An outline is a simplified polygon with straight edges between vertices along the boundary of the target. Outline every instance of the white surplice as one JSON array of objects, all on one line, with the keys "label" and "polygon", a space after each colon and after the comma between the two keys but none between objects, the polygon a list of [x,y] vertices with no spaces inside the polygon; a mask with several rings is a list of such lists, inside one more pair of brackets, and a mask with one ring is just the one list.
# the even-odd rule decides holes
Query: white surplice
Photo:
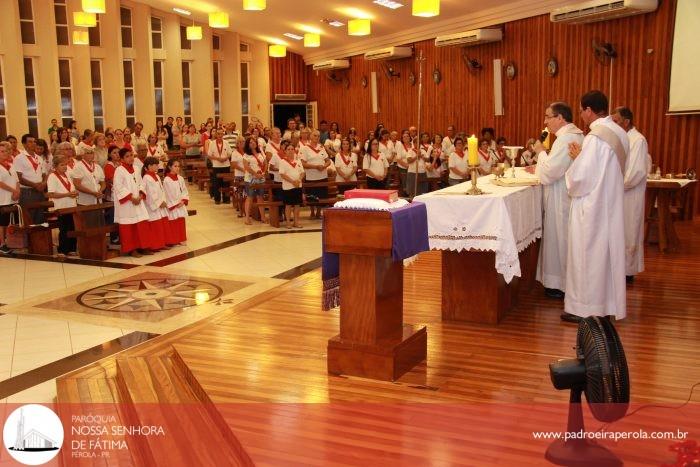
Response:
[{"label": "white surplice", "polygon": [[[582,317],[611,315],[621,320],[626,314],[625,249],[623,169],[613,148],[601,139],[589,133],[584,140],[581,152],[571,165],[565,176],[566,184],[571,200],[565,305],[566,312]],[[604,117],[590,123],[591,130],[603,124],[617,135],[625,152],[625,158],[629,153],[629,139],[623,129],[612,121],[611,117]]]},{"label": "white surplice", "polygon": [[544,150],[537,155],[537,163],[535,172],[543,186],[543,234],[539,254],[536,278],[544,287],[566,291],[566,268],[568,237],[570,201],[564,176],[572,161],[569,155],[568,145],[572,142],[581,144],[584,138],[582,131],[570,122],[556,132],[557,137],[548,155]]},{"label": "white surplice", "polygon": [[152,175],[147,172],[142,179],[140,191],[145,194],[145,199],[142,204],[144,204],[148,213],[149,221],[158,221],[163,218],[168,218],[168,209],[162,206],[166,201],[166,195],[161,181],[157,174]]},{"label": "white surplice", "polygon": [[646,181],[651,165],[651,159],[648,153],[647,139],[634,127],[627,132],[630,144],[630,152],[624,178],[624,214],[625,236],[625,247],[626,259],[625,263],[626,275],[635,275],[644,271],[644,251],[643,247],[644,237],[644,226]]},{"label": "white surplice", "polygon": [[[187,207],[185,203],[189,201],[189,195],[186,183],[182,177],[178,175],[174,180],[172,175],[168,174],[163,181],[163,187],[165,192],[168,211],[168,216],[170,220],[188,217]],[[182,202],[181,206],[177,206]]]},{"label": "white surplice", "polygon": [[115,171],[112,192],[114,200],[114,222],[118,224],[135,224],[139,222],[149,220],[149,215],[143,201],[136,206],[131,202],[131,198],[140,197],[140,193],[141,179],[140,172],[134,168],[132,174],[121,164]]}]

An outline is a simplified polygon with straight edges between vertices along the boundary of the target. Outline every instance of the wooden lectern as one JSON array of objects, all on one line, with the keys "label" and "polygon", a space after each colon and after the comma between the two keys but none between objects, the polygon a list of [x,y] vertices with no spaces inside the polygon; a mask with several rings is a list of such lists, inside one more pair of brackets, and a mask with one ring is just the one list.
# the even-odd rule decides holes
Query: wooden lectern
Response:
[{"label": "wooden lectern", "polygon": [[333,374],[343,374],[390,381],[394,381],[426,358],[427,350],[427,332],[425,326],[416,326],[403,323],[403,264],[392,260],[392,215],[386,211],[358,211],[343,209],[326,209],[324,213],[324,243],[326,252],[340,254],[340,334],[330,339],[327,347],[328,371]]}]

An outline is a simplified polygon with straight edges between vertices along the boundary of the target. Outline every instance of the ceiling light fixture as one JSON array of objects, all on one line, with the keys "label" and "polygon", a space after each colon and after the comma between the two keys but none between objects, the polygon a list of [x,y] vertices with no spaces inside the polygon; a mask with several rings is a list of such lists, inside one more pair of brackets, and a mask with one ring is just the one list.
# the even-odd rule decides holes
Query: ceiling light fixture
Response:
[{"label": "ceiling light fixture", "polygon": [[190,14],[192,13],[188,10],[183,9],[179,8],[173,8],[173,11],[176,11],[174,12],[188,16],[192,15]]},{"label": "ceiling light fixture", "polygon": [[392,0],[374,0],[373,3],[382,6],[392,9],[397,9],[404,6],[403,4]]},{"label": "ceiling light fixture", "polygon": [[89,43],[89,35],[87,30],[74,30],[73,33],[73,44],[76,45],[88,45]]},{"label": "ceiling light fixture", "polygon": [[87,13],[91,13],[102,14],[106,13],[105,0],[82,0],[82,10]]},{"label": "ceiling light fixture", "polygon": [[422,17],[432,17],[436,16],[440,14],[440,0],[413,0],[412,9],[412,15]]},{"label": "ceiling light fixture", "polygon": [[310,47],[308,48],[316,47],[320,47],[320,35],[315,33],[307,33],[305,34],[304,35],[304,47]]},{"label": "ceiling light fixture", "polygon": [[321,22],[327,23],[329,25],[335,27],[341,27],[345,25],[346,24],[338,20],[334,19],[323,18],[322,20],[321,18]]},{"label": "ceiling light fixture", "polygon": [[281,58],[286,57],[286,46],[279,44],[273,44],[269,46],[269,56],[275,58]]},{"label": "ceiling light fixture", "polygon": [[186,31],[186,36],[187,40],[193,41],[202,39],[202,27],[194,25],[190,26],[187,26]]},{"label": "ceiling light fixture", "polygon": [[243,0],[243,9],[250,11],[261,11],[266,9],[266,0]]},{"label": "ceiling light fixture", "polygon": [[75,27],[96,27],[97,21],[96,14],[92,13],[88,13],[81,11],[76,11],[73,13],[74,23]]},{"label": "ceiling light fixture", "polygon": [[221,29],[229,27],[229,14],[225,12],[214,12],[209,14],[209,26],[213,28],[217,28]]},{"label": "ceiling light fixture", "polygon": [[371,24],[369,19],[361,18],[356,18],[348,21],[348,34],[352,36],[363,36],[371,34]]},{"label": "ceiling light fixture", "polygon": [[283,36],[285,36],[295,40],[300,40],[304,39],[304,37],[296,34],[290,33],[284,33]]}]

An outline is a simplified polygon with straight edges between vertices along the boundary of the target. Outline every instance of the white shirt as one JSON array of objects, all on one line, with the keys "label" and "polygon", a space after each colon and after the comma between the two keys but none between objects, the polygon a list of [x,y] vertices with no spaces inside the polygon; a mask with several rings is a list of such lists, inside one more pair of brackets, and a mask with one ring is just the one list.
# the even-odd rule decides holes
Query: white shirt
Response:
[{"label": "white shirt", "polygon": [[148,147],[148,137],[142,133],[140,135],[136,135],[134,132],[131,136],[131,140],[130,144],[131,144],[135,151],[143,150]]},{"label": "white shirt", "polygon": [[357,160],[357,155],[351,152],[349,156],[345,156],[345,160],[342,154],[338,153],[335,158],[336,176],[336,182],[341,182],[346,181],[340,174],[341,169],[345,174],[349,171],[353,173],[348,181],[357,181],[356,171],[358,167]]},{"label": "white shirt", "polygon": [[[383,142],[379,141],[378,147],[379,151],[383,156],[385,158],[390,162],[394,160],[394,154],[392,145],[389,144],[390,140],[388,140],[386,145]],[[401,143],[396,143],[399,144]]]},{"label": "white shirt", "polygon": [[154,157],[159,160],[159,167],[163,169],[166,167],[167,161],[167,153],[163,149],[161,145],[156,144],[155,146],[150,146],[143,149],[146,149],[145,157]]},{"label": "white shirt", "polygon": [[442,141],[441,147],[442,146],[443,153],[450,154],[453,150],[454,152],[454,144],[453,140],[449,136],[445,136]]},{"label": "white shirt", "polygon": [[490,174],[493,166],[497,165],[497,158],[494,153],[490,148],[485,155],[481,150],[478,150],[479,164],[479,168],[483,170],[486,174]]},{"label": "white shirt", "polygon": [[224,134],[223,139],[223,140],[227,142],[231,148],[236,148],[237,143],[238,139],[238,131],[234,130],[233,132],[229,133],[228,132]]},{"label": "white shirt", "polygon": [[[47,192],[61,194],[69,193],[75,190],[73,183],[66,175],[61,176],[61,180],[57,173],[52,172],[47,179]],[[62,197],[60,198],[51,198],[54,205],[54,209],[62,209],[74,207],[76,206],[76,199],[71,197]],[[65,182],[68,186],[68,188],[64,184]]]},{"label": "white shirt", "polygon": [[341,139],[337,138],[333,140],[332,141],[329,137],[324,143],[324,147],[328,152],[328,150],[332,151],[333,154],[335,154],[340,150],[341,144]]},{"label": "white shirt", "polygon": [[212,167],[219,168],[230,167],[231,163],[230,161],[231,157],[231,149],[227,142],[223,140],[220,142],[213,140],[209,143],[207,155],[210,157],[223,157],[226,159],[222,161],[211,159],[212,163]]},{"label": "white shirt", "polygon": [[[302,181],[305,171],[300,161],[295,161],[294,165],[290,164],[286,159],[282,159],[279,166],[279,172],[281,176],[283,174],[294,180]],[[282,186],[283,190],[289,190],[297,187],[283,178],[280,177],[282,181]]]},{"label": "white shirt", "polygon": [[[71,174],[72,181],[77,180],[86,188],[92,191],[100,191],[100,182],[104,182],[105,178],[103,170],[98,164],[94,162],[90,164],[83,160],[76,162],[74,169]],[[80,205],[92,205],[97,203],[97,198],[93,195],[78,191],[77,203]]]},{"label": "white shirt", "polygon": [[298,137],[300,137],[300,132],[299,130],[295,130],[292,132],[291,130],[287,129],[286,129],[282,137],[283,140],[291,140],[292,136],[294,135]]},{"label": "white shirt", "polygon": [[426,162],[429,158],[433,150],[431,144],[426,147],[420,144],[420,157],[417,157],[417,165],[415,161],[409,164],[408,173],[416,173],[416,168],[418,173],[426,173]]},{"label": "white shirt", "polygon": [[135,206],[130,199],[140,197],[141,173],[134,165],[132,174],[121,164],[115,171],[113,186],[114,212],[115,223],[122,224],[135,224],[139,222],[149,220],[149,216],[147,210],[143,201]]},{"label": "white shirt", "polygon": [[29,155],[24,149],[14,158],[13,167],[17,174],[21,174],[23,178],[32,183],[39,183],[43,181],[43,169],[41,159],[34,155]]},{"label": "white shirt", "polygon": [[[301,147],[301,155],[302,161],[304,161],[308,164],[321,165],[325,163],[329,158],[324,148],[319,144],[315,148],[305,145]],[[315,169],[306,169],[306,180],[310,181],[326,179],[328,174],[326,169],[319,170]]]},{"label": "white shirt", "polygon": [[[450,152],[448,166],[450,168],[454,168],[462,172],[468,172],[468,154],[463,152],[461,158],[455,149],[455,151]],[[464,180],[465,178],[459,176],[451,171],[449,173],[449,178],[455,180]]]},{"label": "white shirt", "polygon": [[[381,152],[376,159],[368,153],[365,156],[363,160],[363,170],[370,170],[374,173],[379,175],[383,175],[385,177],[382,179],[386,179],[386,175],[389,164],[386,158],[381,155]],[[367,176],[371,177],[368,173]]]},{"label": "white shirt", "polygon": [[[265,156],[259,153],[255,155],[249,155],[247,154],[243,156],[245,161],[247,161],[251,170],[254,172],[262,171],[264,167],[265,161]],[[246,171],[244,177],[244,182],[251,182],[253,179],[253,175]],[[264,175],[260,176],[264,178]]]},{"label": "white shirt", "polygon": [[151,174],[147,172],[142,179],[140,191],[144,193],[146,197],[143,203],[146,207],[150,221],[159,221],[160,219],[168,217],[168,209],[161,207],[166,201],[166,196],[160,179],[156,173],[155,178]]},{"label": "white shirt", "polygon": [[81,156],[88,152],[95,152],[95,146],[86,144],[83,140],[75,147],[75,150],[76,156]]},{"label": "white shirt", "polygon": [[[13,188],[15,188],[19,182],[18,183],[18,178],[14,168],[10,165],[9,171],[6,167],[0,164],[0,182],[1,182]],[[19,200],[12,200],[12,192],[4,189],[0,188],[0,206],[5,206],[11,204],[17,203]]]},{"label": "white shirt", "polygon": [[399,167],[405,169],[409,169],[404,165],[408,163],[408,157],[415,157],[415,150],[411,144],[405,146],[403,142],[398,142],[396,145],[396,162],[400,162]]},{"label": "white shirt", "polygon": [[279,172],[280,163],[283,158],[281,155],[283,151],[279,145],[275,143],[271,140],[267,145],[265,149],[266,153],[272,154],[269,160],[269,171],[273,176],[273,180],[276,182],[283,182]]}]

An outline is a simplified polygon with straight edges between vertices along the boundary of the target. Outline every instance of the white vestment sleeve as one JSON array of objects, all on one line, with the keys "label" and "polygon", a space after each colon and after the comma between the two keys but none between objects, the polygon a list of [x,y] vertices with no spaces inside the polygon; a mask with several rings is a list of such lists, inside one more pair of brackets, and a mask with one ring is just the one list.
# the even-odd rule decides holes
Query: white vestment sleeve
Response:
[{"label": "white vestment sleeve", "polygon": [[599,182],[599,180],[602,175],[602,170],[597,166],[601,164],[598,154],[600,150],[599,145],[605,144],[594,136],[588,134],[584,140],[581,152],[572,163],[565,176],[567,189],[571,197],[581,197],[590,193]]},{"label": "white vestment sleeve", "polygon": [[627,164],[624,180],[625,191],[633,188],[646,179],[647,173],[648,144],[645,138],[641,137],[640,136],[630,148],[630,157]]}]

